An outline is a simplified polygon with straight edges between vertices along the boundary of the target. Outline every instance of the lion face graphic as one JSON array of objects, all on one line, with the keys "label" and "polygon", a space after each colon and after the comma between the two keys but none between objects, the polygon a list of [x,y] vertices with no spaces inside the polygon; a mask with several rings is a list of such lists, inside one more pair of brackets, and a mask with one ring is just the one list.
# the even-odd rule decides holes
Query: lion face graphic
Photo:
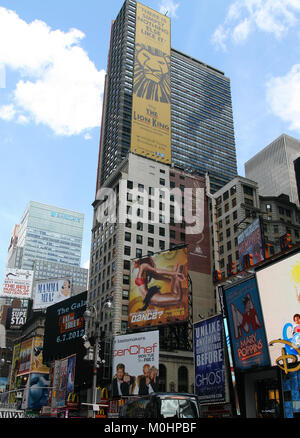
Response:
[{"label": "lion face graphic", "polygon": [[150,47],[146,47],[143,45],[137,45],[137,49],[135,61],[135,76],[133,92],[139,97],[158,102],[169,103],[170,101],[170,58],[165,54],[157,50]]}]

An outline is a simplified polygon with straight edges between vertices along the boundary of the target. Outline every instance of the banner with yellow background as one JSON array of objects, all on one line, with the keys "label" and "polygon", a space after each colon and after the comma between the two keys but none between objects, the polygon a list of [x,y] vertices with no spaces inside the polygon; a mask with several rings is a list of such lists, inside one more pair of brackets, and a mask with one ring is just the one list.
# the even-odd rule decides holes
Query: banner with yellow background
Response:
[{"label": "banner with yellow background", "polygon": [[171,46],[170,41],[170,18],[163,15],[137,2],[136,15],[135,56],[133,89],[131,144],[131,152],[168,164],[171,164],[171,116],[170,57]]}]

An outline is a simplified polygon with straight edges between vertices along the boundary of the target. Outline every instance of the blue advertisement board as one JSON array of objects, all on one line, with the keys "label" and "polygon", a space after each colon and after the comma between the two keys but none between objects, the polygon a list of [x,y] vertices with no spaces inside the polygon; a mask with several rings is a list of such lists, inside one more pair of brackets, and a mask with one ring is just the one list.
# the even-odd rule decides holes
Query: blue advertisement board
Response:
[{"label": "blue advertisement board", "polygon": [[232,348],[235,368],[241,371],[254,367],[270,366],[268,347],[259,297],[256,279],[254,277],[229,288],[224,291],[227,314],[228,325]]},{"label": "blue advertisement board", "polygon": [[195,392],[199,397],[200,403],[216,403],[225,402],[225,366],[224,355],[223,332],[223,319],[221,315],[218,315],[194,324],[194,353],[195,375]]}]

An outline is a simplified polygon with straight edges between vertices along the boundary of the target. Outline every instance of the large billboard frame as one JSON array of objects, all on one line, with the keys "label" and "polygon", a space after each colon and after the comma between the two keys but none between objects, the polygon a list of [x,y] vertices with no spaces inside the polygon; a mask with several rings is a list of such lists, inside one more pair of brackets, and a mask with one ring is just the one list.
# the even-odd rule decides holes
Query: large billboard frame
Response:
[{"label": "large billboard frame", "polygon": [[[263,230],[263,223],[262,218],[263,217],[259,216],[240,233],[237,238],[238,243],[239,259],[239,266],[243,268],[244,258],[247,254],[252,254],[253,258],[253,263],[254,265],[265,260],[265,242]],[[249,242],[247,247],[242,253],[241,248],[242,244],[253,237],[253,236],[258,230],[259,235],[255,242]],[[254,228],[251,233],[247,235],[252,228]],[[240,243],[239,240],[244,237]]]},{"label": "large billboard frame", "polygon": [[[227,286],[223,286],[222,291],[222,301],[224,308],[225,316],[228,328],[230,347],[232,354],[232,358],[235,371],[241,373],[245,373],[255,370],[261,370],[270,368],[270,360],[267,339],[265,331],[264,318],[263,310],[261,305],[260,296],[255,274],[250,274],[250,275],[234,283]],[[231,321],[228,308],[228,304],[226,298],[226,292],[236,287],[247,283],[252,280],[255,280],[256,284],[257,299],[257,308],[259,309],[259,313],[261,326],[261,335],[265,344],[265,348],[264,355],[265,355],[264,364],[258,365],[254,364],[244,368],[238,365],[236,355],[236,351],[235,346],[233,342],[232,335],[232,328]]]},{"label": "large billboard frame", "polygon": [[[300,260],[300,246],[298,245],[297,247],[289,250],[289,251],[274,257],[266,261],[262,266],[258,266],[255,270],[256,277],[264,270],[269,268],[274,265],[279,264],[289,258],[299,255],[299,262]],[[284,347],[287,353],[296,356],[298,355],[298,352],[290,346],[288,344],[284,345],[284,342],[289,339],[288,334],[288,329],[286,329],[286,333],[281,333],[280,337],[283,343],[275,343],[270,347],[269,352],[271,364],[270,367],[276,367],[278,364],[275,359],[272,359],[272,356],[275,356],[275,350],[278,352],[277,359],[282,355],[282,348]],[[264,307],[262,301],[262,293],[258,280],[257,283],[261,304],[262,310],[264,317]],[[268,324],[265,324],[266,335],[268,342],[279,339],[269,339],[268,334],[267,328]],[[300,288],[298,285],[298,300],[300,303]],[[300,354],[298,360],[300,363]],[[290,325],[293,324],[291,320]]]},{"label": "large billboard frame", "polygon": [[[158,252],[150,256],[131,259],[131,266],[129,300],[129,328],[133,330],[137,330],[161,327],[169,325],[178,325],[186,323],[189,319],[190,313],[188,262],[188,255],[187,246]],[[143,267],[144,263],[149,266],[149,270],[156,270],[149,282],[142,280],[141,275],[144,275],[147,269]],[[141,274],[141,266],[144,274]],[[175,258],[174,262],[170,261]],[[177,275],[173,274],[177,271]]]},{"label": "large billboard frame", "polygon": [[[4,272],[4,278],[1,290],[0,298],[4,298],[31,299],[32,295],[33,282],[34,278],[34,271],[16,268],[6,268]],[[21,278],[25,276],[25,279]]]},{"label": "large billboard frame", "polygon": [[[223,319],[223,315],[220,313],[204,319],[200,321],[193,323],[194,365],[195,393],[199,398],[199,402],[204,405],[209,404],[219,404],[228,402],[226,379],[227,377],[227,364],[225,336],[225,332]],[[202,378],[207,384],[206,390],[203,390],[203,393],[197,393],[197,389],[200,385],[197,384],[197,372],[201,371],[201,364],[197,363],[197,353],[197,341],[196,330],[202,325],[213,323],[215,322],[220,325],[215,331],[217,335],[217,339],[213,342],[206,342],[206,349],[203,345],[203,354],[209,355],[214,345],[215,347],[214,351],[220,350],[219,351],[216,358],[216,353],[211,353],[215,356],[213,362],[218,364],[214,366],[210,364],[206,367],[203,366],[202,371],[206,370],[206,377]],[[211,385],[211,391],[207,390],[208,385]],[[222,358],[220,358],[220,351],[222,351]],[[205,333],[204,336],[209,335],[209,333]],[[216,389],[221,392],[216,393]],[[205,361],[207,358],[205,355]]]},{"label": "large billboard frame", "polygon": [[138,2],[136,6],[135,53],[133,85],[132,112],[131,141],[130,151],[142,156],[167,164],[171,164],[171,23],[170,18]]},{"label": "large billboard frame", "polygon": [[152,391],[157,392],[159,388],[159,330],[146,331],[115,336],[113,343],[112,366],[112,394],[114,399],[134,395],[147,395]]}]

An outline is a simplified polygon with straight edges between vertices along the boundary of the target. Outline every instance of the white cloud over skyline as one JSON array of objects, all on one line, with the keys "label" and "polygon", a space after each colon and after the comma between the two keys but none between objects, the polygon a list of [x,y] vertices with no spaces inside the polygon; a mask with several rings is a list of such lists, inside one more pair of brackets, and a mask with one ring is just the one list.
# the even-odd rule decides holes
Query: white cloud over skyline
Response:
[{"label": "white cloud over skyline", "polygon": [[165,14],[167,13],[168,16],[174,18],[178,17],[177,16],[176,12],[179,6],[179,3],[177,3],[173,0],[161,0],[160,4],[159,5],[159,9],[160,13]]},{"label": "white cloud over skyline", "polygon": [[273,77],[267,81],[266,88],[266,96],[269,107],[274,114],[289,124],[289,128],[300,133],[300,64],[295,64],[285,76]]},{"label": "white cloud over skyline", "polygon": [[9,96],[9,104],[0,106],[0,118],[9,121],[14,120],[18,123],[27,123],[31,120],[38,124],[43,124],[49,126],[55,134],[68,136],[80,134],[100,125],[102,103],[101,105],[105,73],[104,69],[99,71],[83,49],[79,46],[80,42],[85,36],[79,29],[72,29],[67,32],[51,29],[44,21],[35,20],[28,24],[14,12],[0,6],[0,40],[7,43],[0,45],[0,64],[5,66],[7,78],[11,70],[18,72],[20,77],[13,91]]},{"label": "white cloud over skyline", "polygon": [[212,37],[212,41],[215,46],[223,50],[227,50],[227,44],[231,41],[236,44],[242,43],[248,38],[250,34],[256,31],[260,31],[272,34],[277,38],[283,37],[289,29],[299,24],[299,20],[297,16],[300,11],[300,0],[235,0],[230,5],[226,16],[223,23],[218,26]]}]

